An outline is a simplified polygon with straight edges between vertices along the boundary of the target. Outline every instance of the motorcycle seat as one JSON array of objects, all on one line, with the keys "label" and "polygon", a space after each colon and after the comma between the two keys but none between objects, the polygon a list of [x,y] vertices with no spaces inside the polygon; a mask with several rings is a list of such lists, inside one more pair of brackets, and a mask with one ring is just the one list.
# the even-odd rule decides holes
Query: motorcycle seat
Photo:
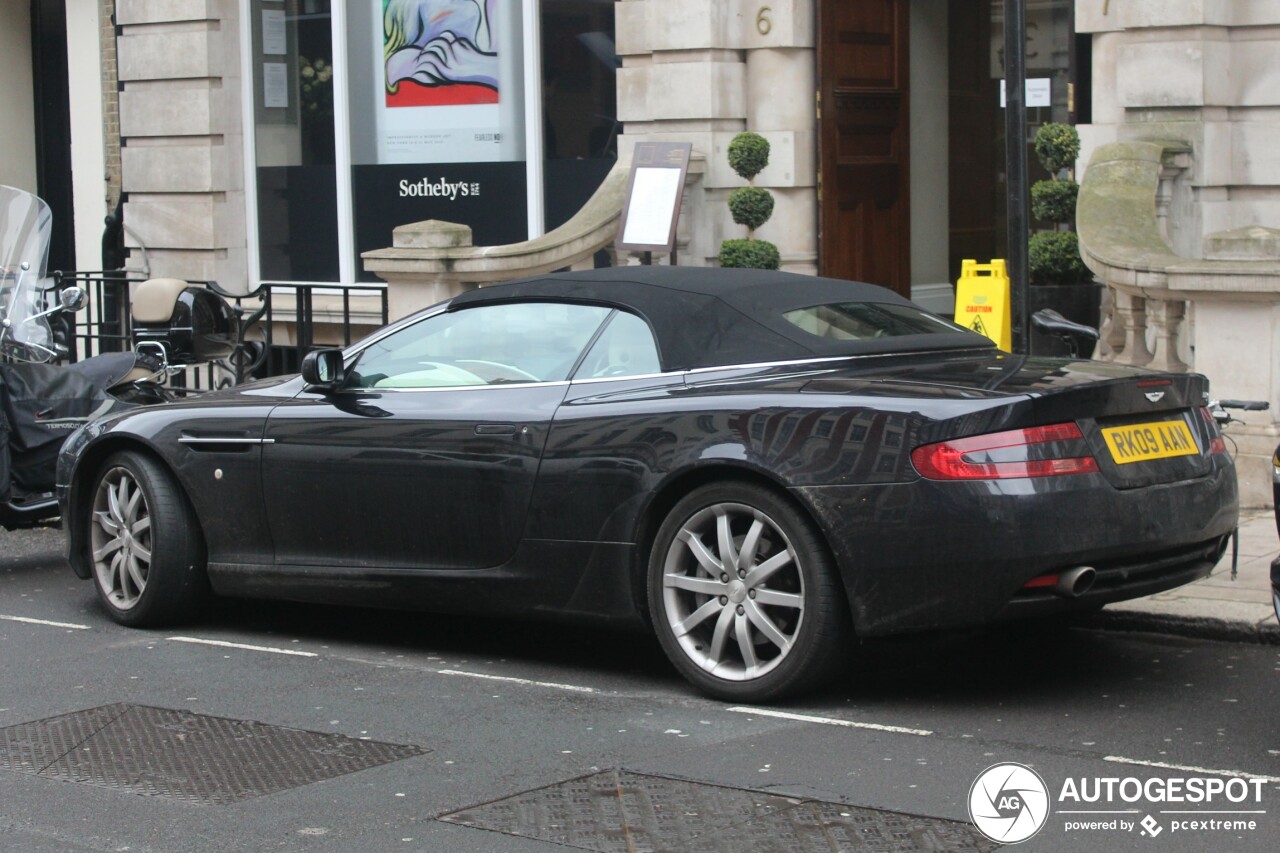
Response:
[{"label": "motorcycle seat", "polygon": [[149,355],[132,352],[102,354],[79,362],[68,364],[65,368],[84,376],[99,388],[108,389],[131,382],[155,377],[162,367],[159,360]]},{"label": "motorcycle seat", "polygon": [[151,278],[139,284],[132,297],[131,309],[134,321],[140,324],[167,324],[171,319],[179,297],[185,289],[190,286],[187,281],[175,278]]}]

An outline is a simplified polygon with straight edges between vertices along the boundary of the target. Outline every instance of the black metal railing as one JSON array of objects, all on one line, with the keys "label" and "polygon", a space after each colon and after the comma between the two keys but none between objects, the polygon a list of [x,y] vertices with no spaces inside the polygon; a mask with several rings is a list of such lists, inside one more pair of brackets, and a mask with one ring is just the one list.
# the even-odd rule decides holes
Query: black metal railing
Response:
[{"label": "black metal railing", "polygon": [[[386,287],[378,285],[305,284],[264,282],[255,292],[238,298],[234,304],[239,315],[245,302],[260,302],[260,306],[246,324],[260,327],[265,363],[260,370],[250,373],[255,378],[298,372],[303,356],[321,346],[346,346],[389,321],[389,307]],[[293,329],[293,343],[276,343],[276,332],[281,328]],[[324,317],[318,317],[318,305],[328,296]],[[355,323],[358,314],[373,318],[373,323]],[[251,337],[248,342],[251,346],[256,340]],[[287,304],[292,296],[292,308]]]},{"label": "black metal railing", "polygon": [[[253,379],[297,372],[306,353],[320,346],[345,346],[389,321],[387,292],[384,286],[265,282],[249,293],[231,293],[212,281],[191,280],[189,284],[206,287],[230,304],[234,319],[234,349],[229,357],[173,372],[168,381],[174,389],[205,390],[226,387]],[[77,314],[54,315],[57,335],[67,350],[67,360],[75,361],[101,353],[124,351],[133,348],[133,324],[129,308],[131,286],[144,280],[143,276],[130,270],[97,272],[54,272],[54,292],[77,285],[88,294],[87,307]]]}]

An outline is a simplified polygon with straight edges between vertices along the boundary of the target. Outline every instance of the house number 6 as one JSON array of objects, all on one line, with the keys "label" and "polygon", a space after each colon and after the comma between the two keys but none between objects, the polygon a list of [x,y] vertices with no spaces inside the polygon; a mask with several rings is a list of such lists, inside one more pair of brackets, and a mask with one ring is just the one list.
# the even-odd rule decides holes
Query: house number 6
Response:
[{"label": "house number 6", "polygon": [[771,32],[772,26],[772,22],[770,17],[771,7],[765,6],[760,8],[756,18],[756,26],[757,30],[760,35],[767,35]]}]

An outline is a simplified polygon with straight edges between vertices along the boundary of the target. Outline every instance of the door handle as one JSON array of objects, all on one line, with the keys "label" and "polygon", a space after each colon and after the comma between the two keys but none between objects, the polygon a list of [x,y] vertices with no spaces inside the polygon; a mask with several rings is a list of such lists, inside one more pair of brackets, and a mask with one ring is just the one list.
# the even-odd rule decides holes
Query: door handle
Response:
[{"label": "door handle", "polygon": [[478,435],[513,435],[517,432],[517,428],[515,424],[500,423],[482,423],[475,426],[474,432]]}]

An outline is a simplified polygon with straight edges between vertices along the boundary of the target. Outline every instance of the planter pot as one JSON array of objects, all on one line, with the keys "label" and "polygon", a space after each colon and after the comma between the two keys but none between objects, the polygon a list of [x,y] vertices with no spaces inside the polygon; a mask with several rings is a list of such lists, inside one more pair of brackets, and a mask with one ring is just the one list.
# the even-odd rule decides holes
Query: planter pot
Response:
[{"label": "planter pot", "polygon": [[[1043,308],[1050,308],[1057,311],[1068,320],[1095,328],[1099,327],[1103,285],[1095,282],[1067,285],[1029,285],[1028,290],[1029,315]],[[1032,355],[1068,357],[1072,353],[1058,335],[1045,334],[1033,326],[1030,331],[1030,350]],[[1087,358],[1092,352],[1080,352],[1078,357]]]}]

